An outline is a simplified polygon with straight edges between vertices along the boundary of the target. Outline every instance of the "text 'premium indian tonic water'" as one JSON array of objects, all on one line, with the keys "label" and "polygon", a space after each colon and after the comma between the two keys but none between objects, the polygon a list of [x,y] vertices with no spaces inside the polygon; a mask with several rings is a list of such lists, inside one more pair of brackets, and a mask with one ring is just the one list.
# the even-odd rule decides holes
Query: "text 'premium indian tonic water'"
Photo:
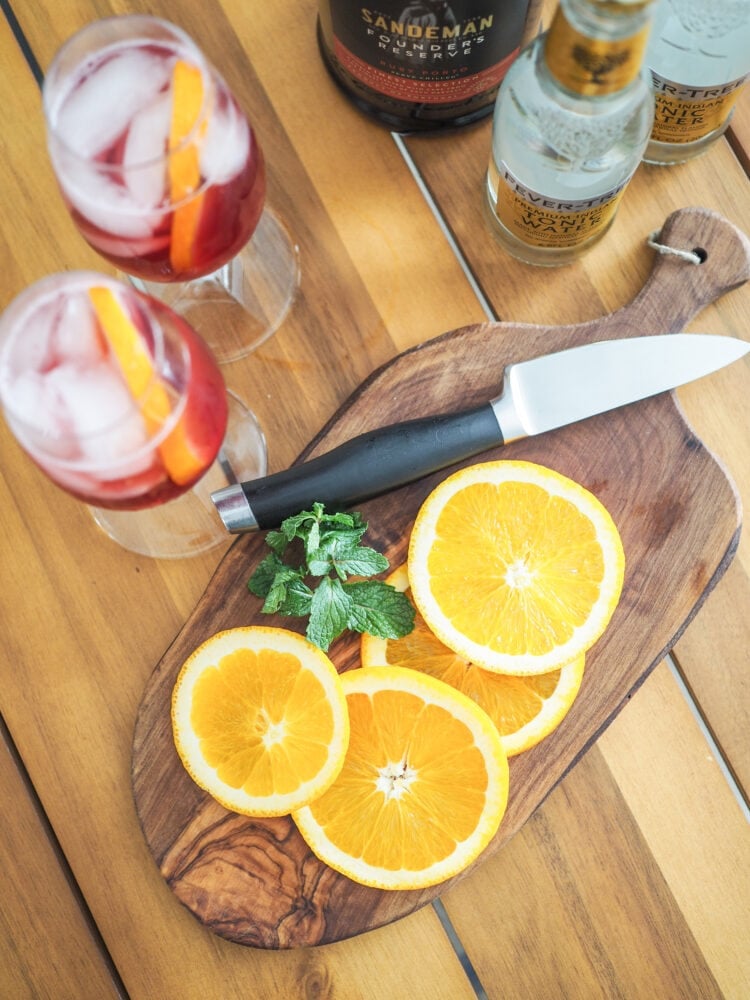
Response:
[{"label": "text 'premium indian tonic water'", "polygon": [[491,113],[499,84],[523,43],[537,30],[541,0],[379,0],[372,4],[359,5],[348,0],[321,0],[319,7],[318,36],[321,55],[332,77],[357,107],[395,131],[408,132],[453,128],[471,123]]},{"label": "text 'premium indian tonic water'", "polygon": [[648,74],[643,64],[650,24],[650,3],[642,0],[561,0],[549,30],[525,49],[511,67],[500,88],[495,107],[491,153],[486,189],[494,233],[505,250],[527,263],[556,266],[574,259],[603,237],[614,218],[622,194],[640,162],[651,132],[654,102]]},{"label": "text 'premium indian tonic water'", "polygon": [[672,164],[686,161],[706,150],[728,127],[737,98],[750,73],[750,0],[660,0],[656,6],[646,60],[651,71],[656,101],[654,126],[645,157],[647,163]]}]

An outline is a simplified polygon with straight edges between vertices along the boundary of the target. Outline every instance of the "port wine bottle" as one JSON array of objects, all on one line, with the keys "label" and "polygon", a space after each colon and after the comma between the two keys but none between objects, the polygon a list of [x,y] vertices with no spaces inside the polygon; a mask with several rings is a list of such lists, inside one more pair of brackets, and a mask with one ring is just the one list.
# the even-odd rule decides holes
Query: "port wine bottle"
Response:
[{"label": "port wine bottle", "polygon": [[491,113],[499,84],[522,45],[538,31],[542,0],[377,0],[371,5],[352,4],[349,0],[321,0],[319,5],[318,40],[322,58],[333,79],[358,108],[397,132],[435,131],[467,125]]}]

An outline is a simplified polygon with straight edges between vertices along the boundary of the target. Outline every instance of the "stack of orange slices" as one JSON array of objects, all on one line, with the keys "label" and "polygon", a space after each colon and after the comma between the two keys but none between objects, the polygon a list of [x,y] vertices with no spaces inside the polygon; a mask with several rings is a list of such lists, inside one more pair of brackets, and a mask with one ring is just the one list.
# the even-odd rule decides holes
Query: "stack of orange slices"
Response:
[{"label": "stack of orange slices", "polygon": [[[363,666],[402,666],[427,674],[443,681],[470,697],[487,713],[499,732],[505,753],[510,757],[532,747],[554,730],[571,707],[580,687],[583,676],[585,658],[582,654],[560,668],[539,674],[515,675],[498,673],[481,668],[462,655],[447,647],[429,628],[421,614],[417,611],[414,630],[403,638],[394,640],[364,635],[361,644],[361,658]],[[387,578],[387,582],[411,596],[407,568],[404,564]]]},{"label": "stack of orange slices", "polygon": [[252,626],[219,632],[196,649],[181,668],[172,696],[172,719],[175,744],[183,765],[197,783],[228,809],[251,816],[277,816],[291,813],[313,852],[324,862],[360,883],[386,888],[420,888],[440,882],[464,869],[485,848],[497,830],[505,810],[508,793],[508,764],[497,730],[476,703],[440,681],[408,669],[354,669],[340,676],[326,654],[300,635],[280,628]]},{"label": "stack of orange slices", "polygon": [[554,471],[525,462],[495,462],[471,466],[446,479],[425,501],[414,523],[407,564],[389,577],[395,587],[410,590],[418,610],[415,632],[400,641],[362,637],[362,666],[340,675],[326,655],[298,634],[275,628],[247,627],[220,632],[188,657],[174,688],[172,710],[175,742],[183,764],[199,784],[230,809],[252,815],[291,814],[314,855],[355,881],[385,889],[417,889],[436,884],[468,868],[495,836],[507,806],[509,783],[508,757],[531,747],[561,723],[581,685],[585,653],[606,628],[621,593],[624,561],[619,534],[607,511],[592,494]]},{"label": "stack of orange slices", "polygon": [[498,729],[509,757],[528,749],[550,734],[569,712],[582,682],[586,652],[603,633],[619,601],[624,575],[624,555],[620,535],[608,511],[595,496],[579,484],[549,468],[523,461],[499,461],[468,466],[443,481],[426,499],[417,515],[410,542],[407,565],[390,576],[391,584],[410,593],[418,611],[413,633],[396,641],[363,636],[362,660],[365,665],[404,665],[437,677],[472,697],[487,712]]}]

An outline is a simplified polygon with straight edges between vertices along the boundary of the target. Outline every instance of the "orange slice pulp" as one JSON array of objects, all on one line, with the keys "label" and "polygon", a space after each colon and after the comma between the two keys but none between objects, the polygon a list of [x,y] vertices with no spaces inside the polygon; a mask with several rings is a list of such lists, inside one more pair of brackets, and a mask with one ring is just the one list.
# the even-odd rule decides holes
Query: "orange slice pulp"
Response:
[{"label": "orange slice pulp", "polygon": [[315,856],[357,882],[386,889],[417,889],[442,882],[464,870],[483,851],[497,831],[507,804],[509,769],[499,736],[489,717],[469,698],[433,677],[402,667],[359,668],[346,671],[340,678],[351,720],[349,745],[341,771],[328,790],[292,814],[296,824]]},{"label": "orange slice pulp", "polygon": [[349,719],[341,680],[330,658],[305,638],[286,629],[249,625],[220,631],[201,644],[185,661],[174,688],[172,702],[173,734],[179,757],[194,781],[228,809],[249,816],[280,816],[306,804],[329,788],[342,768],[349,739]]},{"label": "orange slice pulp", "polygon": [[[556,729],[571,707],[578,693],[584,673],[584,654],[560,668],[546,673],[530,675],[510,675],[484,670],[447,647],[431,632],[420,613],[416,612],[414,630],[401,639],[390,639],[364,634],[361,641],[361,658],[363,667],[402,666],[436,677],[472,698],[489,716],[497,728],[506,754],[510,757],[531,748]],[[397,589],[411,595],[405,563],[392,572],[386,581]]]}]

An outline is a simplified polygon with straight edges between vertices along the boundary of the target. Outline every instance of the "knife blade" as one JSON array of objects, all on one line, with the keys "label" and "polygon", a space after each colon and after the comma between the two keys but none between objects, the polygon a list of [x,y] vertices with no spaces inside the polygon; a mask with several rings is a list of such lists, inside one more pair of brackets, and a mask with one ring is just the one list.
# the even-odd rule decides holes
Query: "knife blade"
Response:
[{"label": "knife blade", "polygon": [[669,390],[720,369],[750,352],[750,343],[728,336],[680,333],[598,341],[506,366],[500,395],[476,408],[393,424],[364,433],[318,457],[269,476],[227,486],[210,494],[227,531],[234,533],[278,527],[283,519],[308,508],[317,500],[331,510],[342,510],[487,450],[529,436],[541,434]]}]

